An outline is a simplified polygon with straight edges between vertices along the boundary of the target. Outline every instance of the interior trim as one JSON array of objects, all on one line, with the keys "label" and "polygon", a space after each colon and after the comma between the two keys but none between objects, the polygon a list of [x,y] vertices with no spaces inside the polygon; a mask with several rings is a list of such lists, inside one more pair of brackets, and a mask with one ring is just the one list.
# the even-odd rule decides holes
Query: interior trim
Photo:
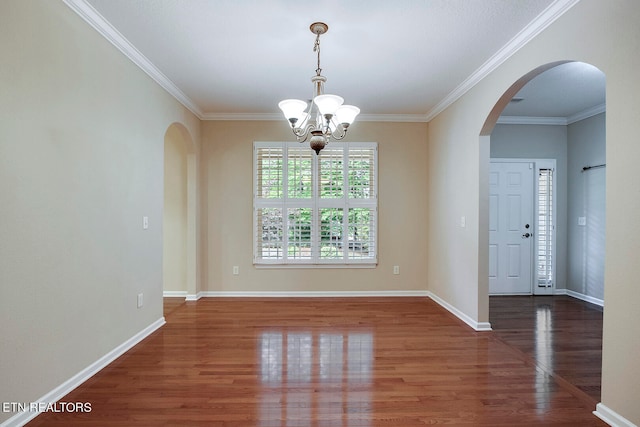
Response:
[{"label": "interior trim", "polygon": [[[165,324],[165,318],[163,316],[115,348],[81,371],[35,401],[43,403],[55,403],[72,391],[140,342]],[[0,427],[18,427],[24,425],[41,413],[39,411],[19,412],[1,424]]]},{"label": "interior trim", "polygon": [[580,1],[578,0],[559,0],[554,2],[526,27],[522,30],[504,46],[432,109],[426,115],[427,121],[431,120],[465,94],[478,83],[523,47],[531,40],[576,4]]},{"label": "interior trim", "polygon": [[233,297],[246,298],[331,298],[354,297],[429,297],[429,291],[411,290],[405,290],[403,291],[205,291],[197,293],[197,299],[204,298],[229,298]]},{"label": "interior trim", "polygon": [[557,125],[566,126],[574,123],[594,116],[606,112],[606,105],[605,103],[584,110],[568,117],[548,117],[526,116],[500,116],[495,124],[533,125]]},{"label": "interior trim", "polygon": [[595,412],[593,410],[593,414],[608,424],[613,427],[637,427],[636,425],[608,407],[602,403],[597,403]]},{"label": "interior trim", "polygon": [[429,297],[448,311],[450,312],[468,325],[472,328],[477,331],[490,331],[492,330],[491,326],[489,322],[478,322],[444,300],[438,296],[429,291]]},{"label": "interior trim", "polygon": [[186,298],[188,294],[188,292],[186,291],[163,291],[163,297],[182,297]]},{"label": "interior trim", "polygon": [[[578,2],[580,0],[555,0],[554,2],[473,73],[426,114],[394,115],[390,114],[361,116],[358,120],[367,121],[428,122],[465,94],[483,79]],[[245,114],[205,113],[148,59],[85,0],[62,0],[69,7],[140,68],[177,100],[201,120],[281,120],[281,115],[273,113],[265,114]]]},{"label": "interior trim", "polygon": [[591,303],[599,306],[604,307],[604,300],[600,299],[584,294],[572,290],[564,289],[557,289],[554,293],[556,295],[565,295]]},{"label": "interior trim", "polygon": [[230,291],[206,291],[200,292],[196,295],[187,295],[187,301],[196,301],[202,298],[222,298],[229,297],[249,298],[253,297],[258,298],[296,298],[307,297],[311,298],[322,297],[328,298],[333,297],[428,297],[468,325],[477,331],[492,331],[491,326],[489,322],[478,322],[431,292],[418,290],[401,290],[399,291],[242,291],[238,292]]}]

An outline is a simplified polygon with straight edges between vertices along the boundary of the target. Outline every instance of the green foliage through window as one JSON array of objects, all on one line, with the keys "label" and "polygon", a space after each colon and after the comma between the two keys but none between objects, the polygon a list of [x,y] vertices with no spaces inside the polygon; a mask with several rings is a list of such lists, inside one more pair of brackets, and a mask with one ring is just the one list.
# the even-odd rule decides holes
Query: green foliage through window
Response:
[{"label": "green foliage through window", "polygon": [[338,143],[323,150],[319,156],[304,145],[293,143],[255,143],[254,156],[255,191],[254,204],[255,249],[254,258],[256,263],[376,263],[377,193],[376,189],[377,147],[375,143]]}]

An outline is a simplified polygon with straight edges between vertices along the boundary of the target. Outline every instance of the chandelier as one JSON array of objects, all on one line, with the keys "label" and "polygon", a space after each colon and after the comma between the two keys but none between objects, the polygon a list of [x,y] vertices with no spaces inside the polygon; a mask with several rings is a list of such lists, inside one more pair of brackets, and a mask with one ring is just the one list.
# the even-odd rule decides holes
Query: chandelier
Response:
[{"label": "chandelier", "polygon": [[320,58],[320,36],[328,31],[328,24],[317,22],[310,25],[311,32],[316,35],[313,51],[317,53],[317,64],[316,75],[311,78],[313,85],[313,99],[307,102],[295,99],[288,99],[281,101],[278,105],[283,112],[291,127],[294,134],[299,142],[304,142],[311,134],[310,147],[318,154],[326,145],[330,139],[339,140],[344,138],[350,125],[360,112],[360,108],[350,105],[343,105],[344,99],[340,96],[329,94],[324,94],[324,84],[327,79],[321,75]]}]

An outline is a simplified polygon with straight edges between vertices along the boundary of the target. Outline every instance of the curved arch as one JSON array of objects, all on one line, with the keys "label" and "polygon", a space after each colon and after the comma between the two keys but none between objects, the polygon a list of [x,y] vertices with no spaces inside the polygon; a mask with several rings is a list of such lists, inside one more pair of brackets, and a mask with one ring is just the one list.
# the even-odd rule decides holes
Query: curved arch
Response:
[{"label": "curved arch", "polygon": [[[488,252],[489,244],[489,184],[490,138],[495,126],[502,112],[516,94],[528,83],[539,75],[551,69],[564,64],[583,61],[558,61],[542,65],[525,74],[514,82],[500,97],[489,113],[481,129],[479,138],[480,150],[480,172],[481,186],[479,210],[480,229],[478,254],[479,258],[478,297],[478,311],[486,314],[486,318],[489,319],[489,256]],[[579,175],[577,167],[566,168],[562,173],[567,187],[570,180],[569,174],[573,173]],[[568,189],[565,189],[565,220],[571,216],[571,201],[567,197]],[[566,251],[570,251],[570,242],[566,233],[564,245]],[[562,281],[568,290],[571,282],[569,277]],[[571,152],[571,139],[567,139],[567,150]],[[564,262],[565,266],[572,266],[566,255]],[[560,258],[557,253],[554,253],[554,264]],[[558,192],[553,196],[557,201],[562,195]],[[581,156],[575,156],[575,151],[573,157],[577,161]],[[567,233],[569,226],[561,228]],[[565,153],[565,158],[568,162],[569,153]],[[606,201],[598,202],[605,204],[604,208],[606,211]],[[574,249],[577,254],[580,249]],[[581,250],[585,250],[584,246]]]},{"label": "curved arch", "polygon": [[537,76],[550,69],[563,64],[576,61],[565,60],[549,63],[538,67],[524,75],[511,85],[503,94],[496,103],[492,109],[484,123],[479,136],[486,136],[490,135],[494,128],[501,113],[511,100],[523,87]]},{"label": "curved arch", "polygon": [[165,295],[195,296],[197,292],[197,195],[196,146],[187,128],[179,122],[175,122],[168,126],[164,136],[164,197],[163,220],[163,288]]},{"label": "curved arch", "polygon": [[499,98],[489,113],[484,122],[479,135],[480,153],[480,170],[481,188],[486,189],[486,194],[481,194],[479,206],[480,235],[478,242],[479,246],[478,309],[478,313],[485,313],[488,320],[489,306],[489,292],[488,279],[489,257],[486,249],[489,244],[489,218],[488,185],[490,150],[490,137],[501,114],[514,96],[527,84],[536,77],[545,72],[563,64],[584,62],[576,60],[564,60],[544,64],[537,67],[516,80]]}]

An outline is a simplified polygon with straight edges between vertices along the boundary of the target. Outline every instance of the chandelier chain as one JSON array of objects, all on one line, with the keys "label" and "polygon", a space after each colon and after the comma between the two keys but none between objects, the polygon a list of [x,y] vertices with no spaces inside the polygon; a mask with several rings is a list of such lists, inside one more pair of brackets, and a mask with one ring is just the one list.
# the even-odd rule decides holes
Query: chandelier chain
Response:
[{"label": "chandelier chain", "polygon": [[290,125],[293,133],[299,142],[306,141],[310,135],[310,147],[318,154],[328,144],[330,139],[339,140],[344,138],[349,127],[361,110],[357,107],[352,105],[343,105],[344,99],[338,95],[324,94],[324,84],[327,79],[321,75],[322,70],[320,59],[320,36],[328,31],[328,26],[322,22],[315,22],[309,26],[312,33],[316,35],[313,51],[317,53],[317,64],[316,75],[311,78],[314,87],[313,98],[306,102],[298,99],[285,99],[278,104]]},{"label": "chandelier chain", "polygon": [[316,33],[316,39],[314,45],[313,51],[318,53],[317,54],[317,67],[316,72],[319,77],[321,74],[322,69],[320,67],[320,33]]}]

